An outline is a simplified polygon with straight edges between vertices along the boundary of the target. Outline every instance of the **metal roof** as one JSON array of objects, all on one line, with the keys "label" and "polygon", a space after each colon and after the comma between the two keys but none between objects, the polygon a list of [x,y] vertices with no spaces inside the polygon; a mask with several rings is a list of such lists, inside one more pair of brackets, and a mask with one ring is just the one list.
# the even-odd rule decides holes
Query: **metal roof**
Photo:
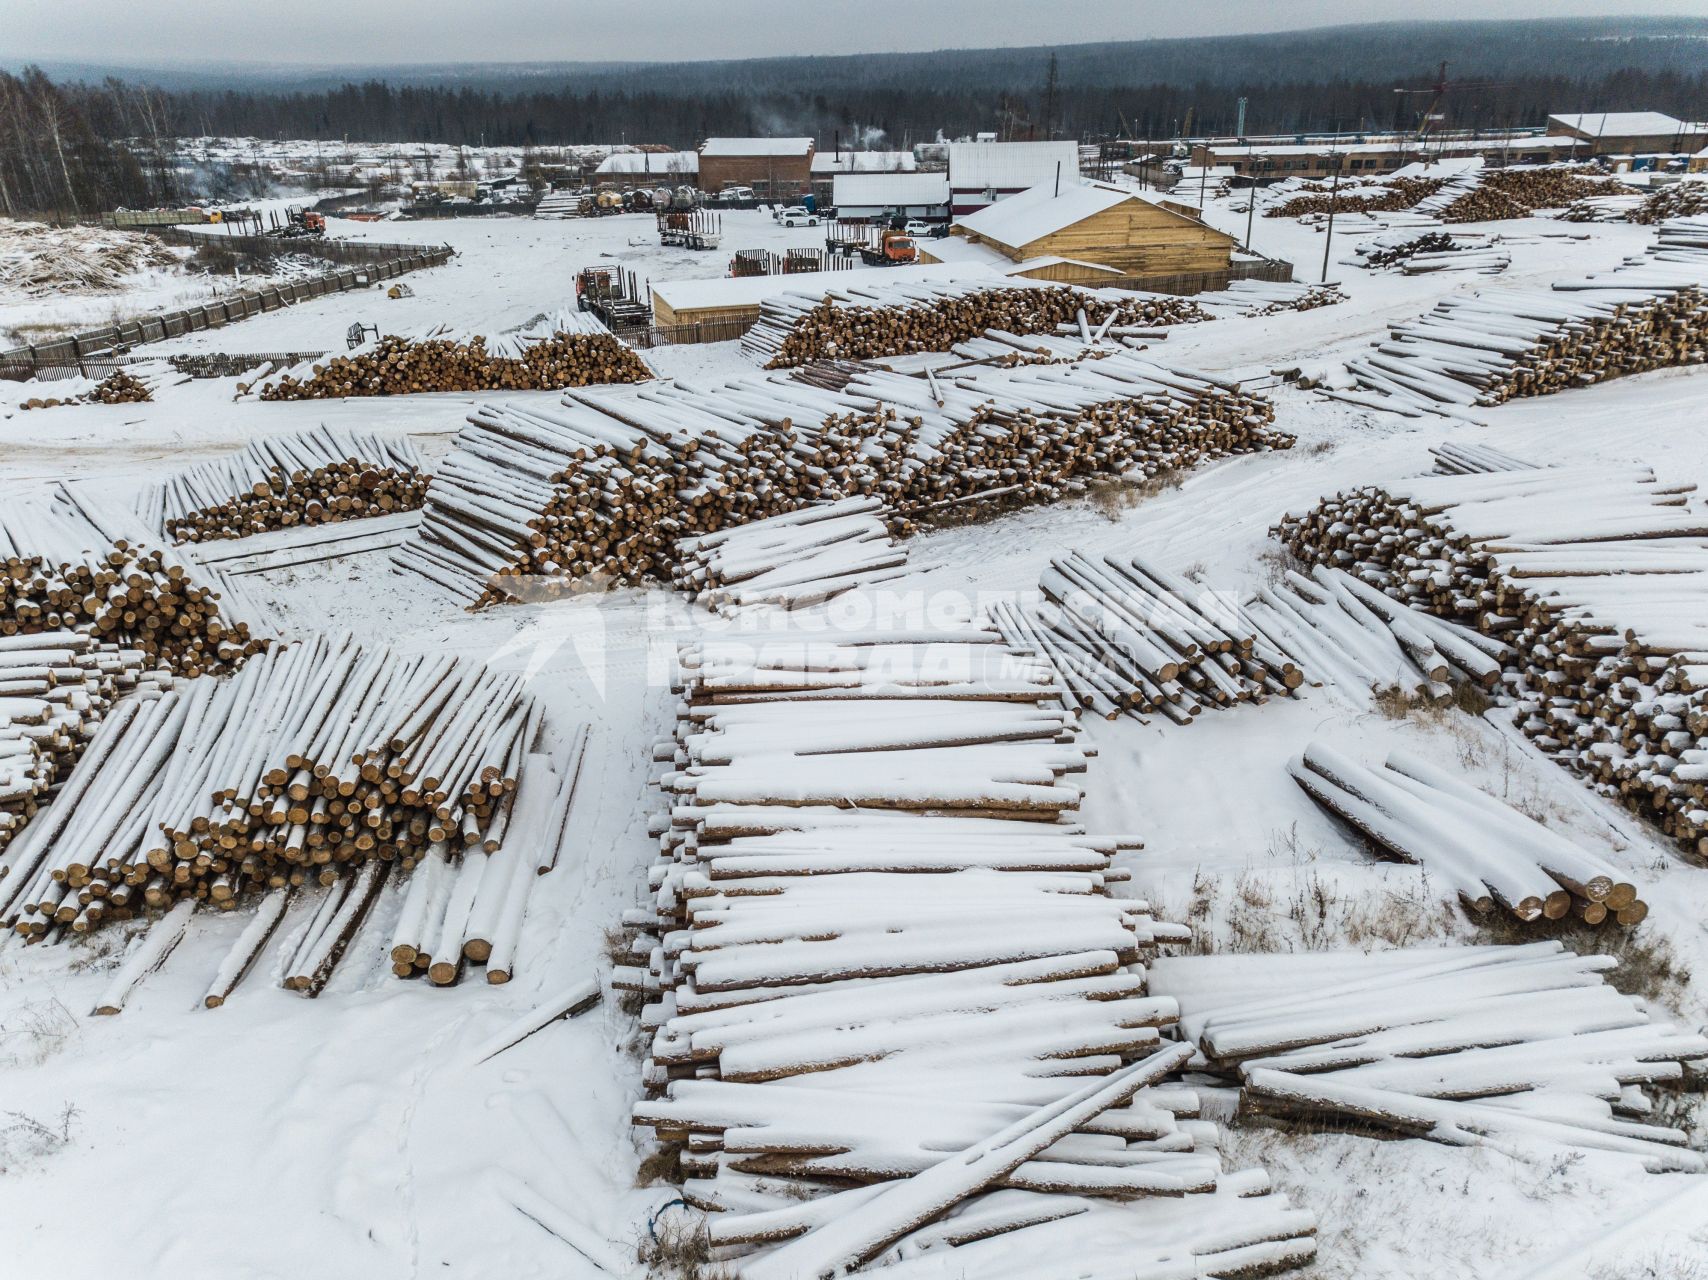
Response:
[{"label": "metal roof", "polygon": [[1055,178],[1058,164],[1064,179],[1079,176],[1079,146],[1074,141],[1048,141],[1044,142],[1015,142],[951,143],[949,149],[949,174],[951,187],[956,191],[1005,190],[1022,190]]},{"label": "metal roof", "polygon": [[752,137],[748,138],[707,138],[698,152],[703,156],[720,157],[795,157],[808,155],[814,145],[814,138],[794,138]]},{"label": "metal roof", "polygon": [[1549,122],[1570,130],[1575,130],[1593,137],[1617,138],[1668,135],[1682,131],[1689,132],[1691,128],[1679,120],[1660,112],[1591,112],[1585,113],[1549,115]]},{"label": "metal roof", "polygon": [[811,171],[815,174],[841,174],[911,172],[917,169],[917,160],[911,151],[869,151],[817,152],[813,157]]},{"label": "metal roof", "polygon": [[946,173],[839,173],[834,177],[833,200],[837,206],[863,207],[914,206],[947,204],[949,197],[949,182]]}]

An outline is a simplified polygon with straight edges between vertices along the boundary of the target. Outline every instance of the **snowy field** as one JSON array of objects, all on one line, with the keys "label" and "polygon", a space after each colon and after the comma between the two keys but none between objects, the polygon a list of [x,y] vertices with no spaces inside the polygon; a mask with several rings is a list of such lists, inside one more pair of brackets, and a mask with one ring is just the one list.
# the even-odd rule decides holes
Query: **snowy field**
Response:
[{"label": "snowy field", "polygon": [[[672,1189],[636,1183],[642,1150],[627,1115],[640,1090],[642,1034],[614,997],[483,1064],[472,1051],[510,1021],[576,982],[610,977],[605,935],[642,896],[655,848],[648,758],[674,712],[654,623],[663,591],[635,591],[466,613],[430,597],[377,556],[265,573],[248,580],[298,633],[346,632],[408,652],[459,654],[522,673],[553,719],[593,726],[564,866],[533,889],[516,982],[435,989],[390,978],[382,944],[399,907],[390,901],[315,1002],[254,976],[223,1009],[199,1001],[244,915],[206,916],[117,1018],[87,1017],[130,934],[120,925],[70,947],[0,946],[0,1247],[7,1275],[247,1278],[590,1277],[606,1274],[514,1206],[503,1189],[518,1178],[622,1250],[637,1244]],[[1639,929],[1599,935],[1677,970],[1652,992],[1689,1028],[1708,1022],[1708,871],[1537,753],[1498,710],[1387,717],[1366,699],[1325,689],[1175,726],[1087,720],[1097,754],[1083,780],[1088,829],[1141,834],[1146,848],[1121,856],[1137,893],[1223,947],[1270,950],[1487,937],[1415,868],[1374,862],[1295,787],[1283,765],[1313,739],[1369,760],[1400,744],[1507,798],[1640,878],[1653,912]],[[1707,372],[1659,372],[1486,411],[1487,428],[1376,412],[1283,385],[1264,390],[1299,445],[1199,468],[1159,493],[1116,502],[1074,501],[919,536],[909,587],[971,602],[1032,587],[1052,556],[1124,551],[1219,588],[1254,588],[1278,572],[1272,524],[1338,489],[1426,472],[1431,444],[1468,439],[1541,461],[1650,464],[1667,479],[1708,485]],[[1492,1150],[1243,1123],[1223,1135],[1229,1166],[1259,1164],[1321,1223],[1316,1279],[1682,1280],[1708,1274],[1708,1193],[1699,1177],[1642,1173],[1612,1155],[1515,1158]],[[408,277],[414,296],[390,301],[378,290],[329,297],[147,349],[149,353],[334,349],[351,323],[505,330],[572,303],[577,269],[616,263],[654,281],[722,274],[733,249],[818,245],[819,228],[780,229],[761,212],[726,212],[722,253],[659,249],[651,215],[563,221],[496,218],[330,226],[333,235],[454,245],[450,265]],[[230,378],[167,386],[153,403],[0,412],[0,492],[18,496],[72,478],[103,502],[128,505],[145,484],[263,436],[325,424],[411,437],[430,464],[444,455],[477,396],[277,403],[235,398]],[[1444,296],[1610,268],[1651,243],[1650,227],[1528,220],[1459,229],[1502,236],[1513,263],[1505,275],[1400,275],[1339,265],[1354,243],[1337,233],[1328,270],[1349,301],[1317,310],[1178,327],[1149,355],[1222,375],[1335,364]],[[1257,219],[1255,249],[1294,261],[1301,281],[1321,275],[1324,235],[1293,220]],[[752,371],[737,343],[646,351],[657,372],[697,380]],[[1243,237],[1246,217],[1211,199],[1207,220]]]}]

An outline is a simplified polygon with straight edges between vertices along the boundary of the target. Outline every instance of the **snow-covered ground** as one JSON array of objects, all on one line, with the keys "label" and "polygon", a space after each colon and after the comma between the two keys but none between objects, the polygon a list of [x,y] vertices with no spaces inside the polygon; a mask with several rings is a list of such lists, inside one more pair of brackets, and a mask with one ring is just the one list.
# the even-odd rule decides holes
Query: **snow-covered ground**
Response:
[{"label": "snow-covered ground", "polygon": [[[7,1275],[211,1277],[575,1277],[601,1274],[502,1197],[501,1178],[519,1176],[611,1241],[634,1243],[669,1190],[633,1187],[639,1155],[626,1118],[640,1083],[635,1023],[611,1000],[481,1066],[469,1052],[504,1023],[586,976],[608,977],[604,933],[641,894],[652,854],[646,760],[670,710],[656,660],[659,593],[637,591],[469,614],[436,602],[373,558],[264,574],[259,591],[301,630],[349,631],[411,651],[453,651],[527,673],[557,726],[588,721],[594,734],[572,822],[577,854],[535,889],[516,982],[436,990],[390,978],[381,947],[398,904],[386,903],[320,1000],[306,1001],[255,975],[223,1009],[206,1011],[198,1000],[242,918],[206,917],[116,1019],[86,1016],[126,938],[123,925],[71,948],[0,948],[0,1218]],[[1188,728],[1095,722],[1085,813],[1091,829],[1142,834],[1131,888],[1226,944],[1277,948],[1479,935],[1414,868],[1375,864],[1300,793],[1282,764],[1312,738],[1369,759],[1400,743],[1468,775],[1640,875],[1654,911],[1637,933],[1699,978],[1667,989],[1685,1023],[1708,1022],[1708,873],[1545,760],[1496,713],[1387,719],[1362,700],[1324,691],[1204,717]],[[1031,588],[1048,559],[1071,550],[1137,553],[1215,587],[1248,588],[1275,572],[1273,521],[1337,489],[1426,471],[1429,445],[1457,436],[1540,459],[1649,462],[1667,477],[1708,485],[1703,371],[1667,371],[1492,410],[1487,429],[1376,413],[1284,386],[1269,392],[1299,447],[1199,468],[1174,489],[1128,503],[1078,501],[921,536],[911,588],[965,597]],[[1311,1276],[1366,1280],[1580,1276],[1595,1279],[1708,1275],[1708,1200],[1689,1178],[1641,1175],[1612,1157],[1534,1161],[1416,1142],[1238,1127],[1225,1143],[1320,1215],[1323,1243]],[[652,280],[721,274],[729,255],[659,250],[650,215],[591,220],[333,224],[335,234],[454,244],[451,265],[409,277],[414,297],[389,301],[378,290],[326,298],[149,350],[300,350],[337,346],[350,323],[511,327],[572,301],[577,268],[615,261]],[[412,435],[430,461],[446,451],[474,396],[256,404],[225,379],[167,386],[155,403],[0,414],[0,487],[10,494],[70,476],[116,504],[165,472],[240,446],[250,437],[326,422]],[[1177,329],[1151,353],[1165,362],[1225,371],[1332,362],[1448,294],[1609,267],[1649,243],[1650,228],[1536,220],[1469,228],[1507,236],[1514,263],[1505,277],[1402,276],[1337,265],[1351,245],[1337,236],[1329,271],[1350,296],[1341,306]],[[1316,280],[1325,248],[1321,231],[1260,217],[1254,245]],[[660,373],[700,377],[751,370],[735,343],[647,352]],[[818,244],[818,229],[780,229],[761,213],[725,213],[727,249]],[[1656,1230],[1618,1244],[1610,1232],[1652,1209]],[[1243,236],[1245,217],[1212,200],[1208,219]]]}]

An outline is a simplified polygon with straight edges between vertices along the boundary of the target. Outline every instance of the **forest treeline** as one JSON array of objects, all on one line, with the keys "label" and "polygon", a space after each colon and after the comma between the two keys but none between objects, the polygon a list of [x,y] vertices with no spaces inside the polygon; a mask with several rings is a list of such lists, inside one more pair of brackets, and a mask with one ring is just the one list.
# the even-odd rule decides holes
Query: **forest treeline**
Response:
[{"label": "forest treeline", "polygon": [[[365,81],[283,91],[273,84],[160,86],[122,79],[55,81],[35,67],[0,75],[0,212],[93,212],[119,204],[165,203],[198,193],[171,161],[174,139],[205,135],[519,146],[650,142],[688,149],[712,135],[812,134],[824,149],[836,143],[899,146],[993,129],[1004,137],[1171,138],[1185,132],[1233,133],[1244,96],[1247,132],[1274,134],[1411,127],[1428,96],[1394,92],[1432,83],[1435,57],[1448,51],[1467,59],[1447,100],[1448,124],[1462,129],[1541,125],[1551,111],[1656,109],[1685,118],[1708,118],[1708,72],[1702,35],[1677,30],[1614,38],[1594,25],[1500,23],[1358,28],[1277,36],[1076,47],[1059,51],[1054,87],[1048,87],[1050,51],[967,51],[875,57],[768,59],[754,62],[583,68],[554,85],[532,71],[506,81],[488,70],[474,83]],[[1148,50],[1129,80],[1120,74],[1119,48]]]}]

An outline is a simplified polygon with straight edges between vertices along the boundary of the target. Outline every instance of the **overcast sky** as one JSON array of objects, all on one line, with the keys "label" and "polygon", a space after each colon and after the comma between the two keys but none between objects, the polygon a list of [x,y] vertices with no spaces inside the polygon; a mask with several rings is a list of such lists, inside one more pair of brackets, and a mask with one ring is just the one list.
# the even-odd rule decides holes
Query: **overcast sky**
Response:
[{"label": "overcast sky", "polygon": [[[501,61],[658,60],[1028,45],[1288,29],[1339,23],[1418,19],[1608,16],[1630,11],[1660,15],[1708,16],[1708,0],[1350,0],[1224,0],[1196,4],[1170,0],[729,0],[271,0],[0,0],[0,50],[6,59],[68,59],[124,65],[171,60],[257,61],[312,64]],[[258,18],[252,29],[243,20],[251,8]]]}]

